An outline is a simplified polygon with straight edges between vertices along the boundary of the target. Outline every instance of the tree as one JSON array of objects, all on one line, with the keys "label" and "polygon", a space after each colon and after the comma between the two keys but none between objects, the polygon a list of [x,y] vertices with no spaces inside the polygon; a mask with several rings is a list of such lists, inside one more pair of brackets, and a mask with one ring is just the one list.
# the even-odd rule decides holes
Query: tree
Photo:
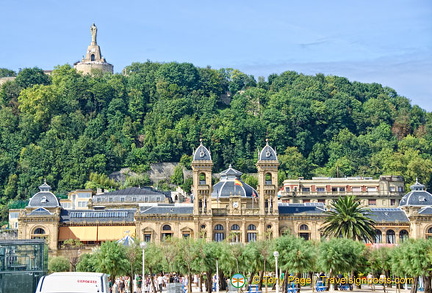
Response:
[{"label": "tree", "polygon": [[70,269],[70,263],[68,259],[62,256],[58,256],[60,257],[54,257],[49,260],[48,264],[48,268],[49,272],[68,272]]},{"label": "tree", "polygon": [[431,285],[432,275],[431,267],[432,267],[432,239],[411,239],[404,241],[400,246],[395,247],[391,255],[391,263],[392,271],[399,276],[411,276],[414,280],[411,291],[413,293],[417,292],[418,288],[418,278],[422,277],[425,285],[424,290],[425,293],[431,293],[432,291]]},{"label": "tree", "polygon": [[0,68],[0,78],[5,77],[14,77],[16,76],[16,72],[12,70],[5,68]]},{"label": "tree", "polygon": [[50,77],[44,73],[42,69],[35,67],[33,68],[26,68],[19,72],[15,80],[16,83],[22,88],[28,88],[38,84],[41,85],[46,85],[50,84]]},{"label": "tree", "polygon": [[79,258],[79,260],[76,266],[76,271],[81,272],[96,272],[97,270],[97,258],[96,256],[97,252],[91,254],[90,253],[82,254]]},{"label": "tree", "polygon": [[[300,277],[300,274],[303,273],[308,272],[313,270],[316,257],[314,248],[311,242],[306,241],[302,238],[298,238],[292,235],[285,235],[280,237],[275,240],[275,250],[279,252],[280,268],[285,271],[284,284],[287,284],[289,273],[295,273],[296,277]],[[300,284],[296,284],[299,286],[300,290]]]},{"label": "tree", "polygon": [[101,189],[113,189],[119,186],[118,185],[113,179],[111,179],[106,175],[105,174],[91,173],[89,178],[90,180],[86,182],[85,187],[88,188],[92,189],[96,189],[100,188]]},{"label": "tree", "polygon": [[171,177],[171,183],[178,185],[182,185],[184,183],[183,166],[179,164],[174,168],[174,172],[172,176]]},{"label": "tree", "polygon": [[327,216],[322,228],[322,232],[324,236],[335,237],[342,237],[357,240],[368,240],[373,243],[375,235],[374,221],[369,217],[370,213],[370,210],[366,208],[362,208],[359,201],[358,201],[355,196],[349,196],[339,197],[338,200],[331,205],[330,210],[325,212]]},{"label": "tree", "polygon": [[335,281],[334,277],[335,277],[337,273],[353,273],[358,267],[358,266],[365,262],[364,256],[364,252],[366,248],[364,244],[354,240],[343,238],[333,238],[328,241],[321,242],[319,246],[319,252],[317,261],[318,263],[318,267],[329,274],[328,282],[330,283],[331,288],[333,288]]},{"label": "tree", "polygon": [[127,273],[130,266],[129,262],[127,258],[125,248],[123,245],[116,242],[109,241],[103,243],[100,247],[100,251],[96,255],[96,267],[98,271],[109,274],[112,282],[114,283],[116,277]]}]

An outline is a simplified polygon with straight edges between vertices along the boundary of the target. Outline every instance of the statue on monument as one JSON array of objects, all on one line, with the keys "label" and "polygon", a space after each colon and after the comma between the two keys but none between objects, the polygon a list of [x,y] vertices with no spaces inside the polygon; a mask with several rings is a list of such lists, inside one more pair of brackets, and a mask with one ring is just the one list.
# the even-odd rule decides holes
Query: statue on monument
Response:
[{"label": "statue on monument", "polygon": [[90,30],[91,30],[92,38],[92,43],[95,43],[96,45],[97,40],[96,42],[97,34],[97,28],[95,24],[93,23]]}]

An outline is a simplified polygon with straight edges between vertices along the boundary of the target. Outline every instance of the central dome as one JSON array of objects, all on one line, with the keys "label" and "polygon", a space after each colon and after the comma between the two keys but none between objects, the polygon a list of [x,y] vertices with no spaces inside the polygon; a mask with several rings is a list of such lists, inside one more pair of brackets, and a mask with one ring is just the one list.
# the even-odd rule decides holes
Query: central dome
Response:
[{"label": "central dome", "polygon": [[220,181],[213,186],[213,191],[211,195],[213,197],[227,197],[237,195],[235,196],[248,197],[258,197],[258,194],[256,190],[241,180],[240,177],[242,173],[234,169],[230,165],[228,169],[220,173],[221,176]]}]

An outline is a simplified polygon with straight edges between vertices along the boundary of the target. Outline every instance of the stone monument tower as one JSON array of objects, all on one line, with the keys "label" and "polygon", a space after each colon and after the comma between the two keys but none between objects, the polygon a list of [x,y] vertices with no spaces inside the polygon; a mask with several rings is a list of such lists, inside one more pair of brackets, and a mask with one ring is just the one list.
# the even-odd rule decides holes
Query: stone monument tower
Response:
[{"label": "stone monument tower", "polygon": [[97,28],[95,24],[92,24],[91,28],[90,28],[92,39],[91,43],[88,47],[86,55],[81,61],[74,64],[74,66],[77,70],[87,74],[91,74],[93,70],[100,70],[98,71],[113,73],[113,65],[106,62],[105,58],[102,56],[100,47],[97,43]]}]

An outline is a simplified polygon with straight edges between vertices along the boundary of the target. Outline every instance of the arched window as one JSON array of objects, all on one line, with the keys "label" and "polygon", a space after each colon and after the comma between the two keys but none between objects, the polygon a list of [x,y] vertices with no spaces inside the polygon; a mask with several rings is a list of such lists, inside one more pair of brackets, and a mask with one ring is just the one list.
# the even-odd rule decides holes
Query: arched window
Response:
[{"label": "arched window", "polygon": [[93,53],[91,56],[91,61],[95,61],[95,55]]},{"label": "arched window", "polygon": [[[306,239],[304,240],[309,240],[310,238],[310,233],[308,232],[301,232],[300,234],[299,232],[299,237]],[[302,224],[301,226],[300,224],[299,230],[302,231],[309,231],[309,229],[308,225],[304,224]]]},{"label": "arched window", "polygon": [[375,238],[375,243],[381,243],[382,241],[382,232],[380,230],[376,230],[375,233],[376,233]]},{"label": "arched window", "polygon": [[206,175],[204,173],[200,173],[199,176],[199,185],[205,185],[206,183]]},{"label": "arched window", "polygon": [[164,241],[165,239],[173,237],[173,233],[170,231],[172,230],[170,225],[164,225],[162,228],[163,231],[167,231],[162,233],[161,234],[161,241]]},{"label": "arched window", "polygon": [[265,176],[265,185],[272,185],[272,175],[270,173],[266,173]]},{"label": "arched window", "polygon": [[432,238],[432,227],[429,227],[427,230],[426,235],[426,239]]},{"label": "arched window", "polygon": [[207,227],[205,225],[201,225],[200,227],[201,229],[205,229]]},{"label": "arched window", "polygon": [[231,226],[231,230],[240,230],[240,226],[236,224],[235,224]]},{"label": "arched window", "polygon": [[409,234],[407,230],[401,230],[399,234],[400,243],[401,242],[407,240],[409,238]]},{"label": "arched window", "polygon": [[45,230],[41,228],[37,228],[37,230],[36,228],[33,234],[41,234],[39,235],[44,234],[45,234]]},{"label": "arched window", "polygon": [[224,230],[224,228],[221,224],[217,224],[214,229],[215,230],[220,231]]},{"label": "arched window", "polygon": [[47,235],[44,229],[42,228],[36,228],[33,232],[31,236],[31,239],[44,239],[48,236]]},{"label": "arched window", "polygon": [[386,233],[386,243],[390,244],[394,244],[396,243],[396,239],[395,232],[392,230],[387,230]]},{"label": "arched window", "polygon": [[247,230],[256,230],[256,226],[254,224],[250,224],[249,226],[248,224]]}]

